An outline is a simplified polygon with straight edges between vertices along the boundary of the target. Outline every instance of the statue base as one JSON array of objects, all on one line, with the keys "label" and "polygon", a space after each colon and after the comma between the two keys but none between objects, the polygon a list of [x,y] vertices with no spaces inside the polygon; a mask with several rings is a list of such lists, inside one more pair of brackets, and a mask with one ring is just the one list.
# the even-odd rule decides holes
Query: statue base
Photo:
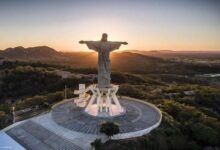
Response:
[{"label": "statue base", "polygon": [[[79,94],[79,98],[75,100],[75,104],[80,107],[85,107],[85,112],[89,114],[89,115],[101,117],[108,117],[117,116],[123,114],[125,111],[120,104],[118,99],[116,95],[117,92],[119,87],[118,85],[112,85],[111,87],[107,88],[98,88],[97,85],[90,85],[90,86],[86,88],[81,88],[86,86],[84,84],[80,84],[79,86],[79,90],[73,92],[76,94]],[[85,93],[89,91],[93,92],[91,93],[93,94],[87,94]]]}]

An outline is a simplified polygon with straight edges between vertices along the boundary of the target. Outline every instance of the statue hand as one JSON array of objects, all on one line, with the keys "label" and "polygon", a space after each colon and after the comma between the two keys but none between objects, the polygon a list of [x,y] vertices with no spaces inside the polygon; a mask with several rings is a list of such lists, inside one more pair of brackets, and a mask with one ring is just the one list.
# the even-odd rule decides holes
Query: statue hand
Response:
[{"label": "statue hand", "polygon": [[84,44],[86,42],[82,40],[78,42],[81,44]]},{"label": "statue hand", "polygon": [[129,43],[125,42],[122,42],[122,44],[127,45]]}]

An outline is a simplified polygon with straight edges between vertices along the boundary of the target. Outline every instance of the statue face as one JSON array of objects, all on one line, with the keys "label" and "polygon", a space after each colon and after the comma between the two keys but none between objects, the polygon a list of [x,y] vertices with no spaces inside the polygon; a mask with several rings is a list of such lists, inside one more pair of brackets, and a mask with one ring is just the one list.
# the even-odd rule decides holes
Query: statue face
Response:
[{"label": "statue face", "polygon": [[107,41],[108,36],[105,32],[104,34],[103,32],[101,41],[105,41],[103,42]]}]

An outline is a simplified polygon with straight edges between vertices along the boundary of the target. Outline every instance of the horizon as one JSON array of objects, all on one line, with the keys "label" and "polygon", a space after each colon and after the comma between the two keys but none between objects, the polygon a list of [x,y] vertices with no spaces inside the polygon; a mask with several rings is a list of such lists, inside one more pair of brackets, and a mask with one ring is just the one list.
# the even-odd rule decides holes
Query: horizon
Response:
[{"label": "horizon", "polygon": [[32,2],[26,0],[14,1],[16,0],[6,1],[0,1],[1,32],[0,42],[0,49],[3,50],[9,47],[16,47],[20,45],[27,47],[34,47],[37,45],[46,45],[59,51],[68,52],[89,51],[85,46],[78,44],[79,40],[100,40],[101,34],[105,32],[109,34],[109,41],[127,41],[129,45],[121,47],[119,51],[130,50],[150,51],[155,50],[190,51],[220,51],[220,20],[219,18],[220,12],[219,8],[220,2],[216,0],[203,0],[199,1],[195,0],[176,1],[168,0],[166,2],[161,0],[155,1],[150,0],[146,1],[140,0],[136,1],[126,0],[119,2],[115,0],[109,1],[91,0],[75,1],[66,0],[62,1],[54,0],[40,0]]},{"label": "horizon", "polygon": [[[118,49],[120,50],[116,50],[113,52],[111,53],[124,52],[130,52],[128,51],[132,52],[134,51],[147,52],[151,52],[155,51],[166,52],[220,52],[220,50],[175,50],[169,49],[171,50],[167,49],[158,49],[146,50],[130,49]],[[89,52],[93,53],[95,51],[91,50],[73,50],[75,51],[69,50],[65,50],[67,51],[57,49],[46,45],[41,45],[37,46],[33,46],[27,47],[21,46],[9,47],[4,49],[0,49],[0,51],[4,51],[10,48],[15,49],[13,48],[23,47],[25,49],[31,48],[42,47],[47,47],[52,49],[58,52],[70,53],[73,52],[71,53],[78,52]]]}]

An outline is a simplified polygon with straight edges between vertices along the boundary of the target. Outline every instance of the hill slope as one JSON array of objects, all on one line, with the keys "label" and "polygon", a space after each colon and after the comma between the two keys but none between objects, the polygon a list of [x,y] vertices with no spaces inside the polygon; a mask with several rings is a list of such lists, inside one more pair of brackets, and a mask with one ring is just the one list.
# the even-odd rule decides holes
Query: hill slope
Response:
[{"label": "hill slope", "polygon": [[[38,47],[33,47],[27,48],[21,47],[9,48],[2,51],[0,51],[0,57],[2,57],[7,60],[37,61],[45,61],[49,62],[50,61],[62,63],[66,64],[67,63],[73,65],[71,66],[80,67],[96,67],[97,65],[97,53],[93,52],[75,52],[69,53],[59,52],[49,47],[45,46],[40,46]],[[111,53],[111,63],[112,69],[120,71],[136,71],[146,69],[147,66],[155,65],[159,63],[164,63],[163,59],[150,56],[147,56],[139,54],[127,52],[123,52],[119,53],[117,52],[113,52],[115,53]]]},{"label": "hill slope", "polygon": [[[208,73],[210,72],[215,73],[219,73],[220,65],[216,64],[199,63],[187,61],[174,61],[168,57],[167,58],[161,57],[165,52],[158,52],[156,52],[160,54],[154,55],[146,55],[152,52],[148,52],[141,54],[138,52],[130,51],[132,52],[126,51],[128,52],[115,52],[111,53],[110,57],[111,61],[111,67],[113,71],[120,71],[138,73],[148,73],[152,74],[156,73],[165,74],[189,74]],[[0,51],[0,58],[3,58],[7,60],[12,60],[12,61],[16,60],[25,61],[33,61],[50,63],[50,62],[59,64],[70,65],[76,68],[92,68],[97,67],[97,53],[93,52],[71,52],[67,53],[63,52],[59,52],[49,47],[45,46],[40,46],[38,47],[32,47],[28,48],[20,47],[10,48]],[[177,53],[178,57],[181,54]],[[172,52],[166,52],[167,53],[174,53]],[[215,55],[216,57],[219,55]]]},{"label": "hill slope", "polygon": [[0,57],[2,57],[6,59],[19,60],[54,60],[58,58],[59,59],[63,58],[63,57],[60,53],[55,50],[51,48],[46,46],[42,46],[34,47],[25,48],[21,46],[13,48],[8,48],[2,51],[0,51]]}]

